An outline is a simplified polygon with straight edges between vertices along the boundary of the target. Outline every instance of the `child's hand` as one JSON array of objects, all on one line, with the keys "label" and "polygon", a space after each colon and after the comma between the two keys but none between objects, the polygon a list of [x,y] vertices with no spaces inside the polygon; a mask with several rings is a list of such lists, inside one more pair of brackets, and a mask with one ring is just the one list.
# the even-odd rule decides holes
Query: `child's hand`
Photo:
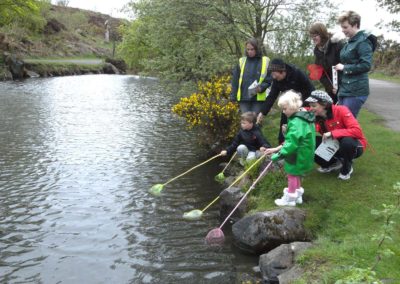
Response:
[{"label": "child's hand", "polygon": [[260,150],[259,148],[260,152],[264,153],[265,152],[267,148],[264,147],[260,147]]},{"label": "child's hand", "polygon": [[275,153],[277,150],[276,148],[266,148],[264,153],[268,155]]},{"label": "child's hand", "polygon": [[227,155],[227,151],[226,150],[222,150],[220,153],[220,155],[225,156]]}]

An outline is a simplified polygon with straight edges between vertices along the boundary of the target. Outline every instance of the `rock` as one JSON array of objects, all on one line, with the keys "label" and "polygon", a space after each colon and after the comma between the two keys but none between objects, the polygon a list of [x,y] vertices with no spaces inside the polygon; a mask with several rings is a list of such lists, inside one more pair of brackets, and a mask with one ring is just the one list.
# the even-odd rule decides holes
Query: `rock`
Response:
[{"label": "rock", "polygon": [[6,54],[5,52],[5,59],[4,61],[7,66],[8,66],[10,72],[11,72],[13,80],[18,79],[23,79],[25,76],[26,78],[26,71],[24,62],[18,58],[17,57],[16,55],[12,54]]},{"label": "rock", "polygon": [[116,67],[117,69],[121,71],[121,73],[126,73],[127,67],[127,66],[124,60],[120,59],[105,58],[105,62],[110,63]]},{"label": "rock", "polygon": [[[222,191],[220,194],[220,211],[219,209],[220,215],[220,219],[223,220],[228,216],[237,204],[239,201],[244,195],[240,188],[236,187],[232,187]],[[235,222],[244,216],[247,211],[247,200],[245,199],[235,211],[230,218],[232,220]]]},{"label": "rock", "polygon": [[272,211],[260,212],[250,216],[246,216],[234,224],[232,228],[234,243],[238,248],[248,253],[257,254],[262,254],[282,244],[298,241],[310,241],[310,235],[304,227],[305,213],[303,210],[296,208],[287,208],[280,208]]},{"label": "rock", "polygon": [[[308,242],[294,242],[290,244],[283,244],[267,253],[260,256],[259,265],[262,276],[265,283],[282,283],[279,277],[285,273],[291,270],[295,263],[295,260],[299,253],[303,252],[306,249],[313,245]],[[289,273],[284,279],[291,279],[293,280],[298,278],[300,274],[296,274],[296,278],[290,278]],[[300,275],[303,273],[301,271]]]},{"label": "rock", "polygon": [[52,18],[48,20],[45,27],[44,28],[44,33],[47,34],[54,34],[59,32],[63,30],[66,30],[66,28],[64,25],[54,18]]},{"label": "rock", "polygon": [[296,280],[297,280],[304,274],[304,270],[300,267],[296,265],[284,272],[277,277],[280,284],[288,284],[292,283]]},{"label": "rock", "polygon": [[120,74],[119,70],[113,65],[110,63],[105,63],[103,68],[103,72],[106,74]]},{"label": "rock", "polygon": [[288,270],[292,265],[293,259],[292,252],[289,244],[283,244],[278,247],[270,251],[269,253],[261,255],[259,261],[260,270],[265,283],[279,283],[279,282],[277,277],[282,273]]},{"label": "rock", "polygon": [[27,72],[26,72],[28,77],[31,78],[37,78],[41,76],[37,73],[29,70],[27,70]]}]

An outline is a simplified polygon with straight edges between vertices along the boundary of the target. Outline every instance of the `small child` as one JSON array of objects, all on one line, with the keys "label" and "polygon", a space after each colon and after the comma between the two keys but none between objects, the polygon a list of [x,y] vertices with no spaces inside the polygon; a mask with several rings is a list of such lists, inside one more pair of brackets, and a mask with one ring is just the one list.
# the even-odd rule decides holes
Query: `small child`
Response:
[{"label": "small child", "polygon": [[256,114],[253,112],[246,112],[241,115],[241,128],[239,132],[235,137],[231,145],[225,150],[221,150],[221,155],[232,155],[236,150],[240,160],[241,164],[244,165],[244,161],[250,162],[250,161],[255,159],[261,157],[261,152],[264,152],[266,149],[271,147],[268,141],[264,137],[260,129],[256,124]]},{"label": "small child", "polygon": [[282,198],[275,200],[275,204],[279,206],[295,206],[297,203],[302,204],[302,197],[304,190],[301,186],[301,181],[300,177],[309,171],[313,169],[314,162],[315,140],[315,136],[314,113],[300,110],[302,103],[300,94],[290,90],[281,95],[278,101],[278,105],[282,110],[282,112],[289,118],[285,135],[285,140],[283,144],[275,148],[266,149],[265,153],[269,154],[274,153],[271,158],[274,162],[280,159],[285,159],[284,168],[287,174],[288,182],[288,187],[284,189]]}]

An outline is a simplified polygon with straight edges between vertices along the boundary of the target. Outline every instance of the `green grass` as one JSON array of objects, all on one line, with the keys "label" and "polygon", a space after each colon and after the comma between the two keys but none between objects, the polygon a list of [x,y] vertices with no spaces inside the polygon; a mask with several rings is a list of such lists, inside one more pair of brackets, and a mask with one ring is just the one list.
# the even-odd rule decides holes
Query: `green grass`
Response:
[{"label": "green grass", "polygon": [[[315,171],[307,175],[303,180],[302,184],[305,189],[304,197],[304,204],[299,207],[307,211],[307,218],[306,225],[314,237],[315,247],[304,254],[299,261],[307,271],[304,279],[298,283],[333,283],[337,280],[345,278],[349,273],[349,269],[357,267],[365,269],[374,265],[378,243],[371,240],[373,234],[378,232],[385,221],[371,214],[372,209],[382,210],[382,204],[394,204],[396,200],[393,190],[393,185],[400,180],[400,134],[383,126],[381,118],[363,109],[358,118],[370,145],[360,158],[356,159],[354,163],[354,172],[350,180],[342,181],[337,178],[338,173],[321,174]],[[252,208],[251,212],[270,210],[276,207],[273,200],[282,194],[282,190],[286,185],[286,179],[283,173],[267,175],[256,190],[250,201]],[[377,267],[376,271],[378,279],[395,279],[393,283],[400,283],[400,234],[393,234],[393,241],[385,241],[384,246],[394,251],[396,255],[391,257],[384,257]],[[270,142],[276,144],[279,121],[278,115],[276,114],[264,123],[263,131]],[[397,223],[395,233],[400,231],[400,220],[398,216],[392,220]]]},{"label": "green grass", "polygon": [[370,74],[369,73],[369,77],[373,79],[383,80],[396,83],[400,83],[400,76],[391,76],[387,75],[382,72],[374,72]]}]

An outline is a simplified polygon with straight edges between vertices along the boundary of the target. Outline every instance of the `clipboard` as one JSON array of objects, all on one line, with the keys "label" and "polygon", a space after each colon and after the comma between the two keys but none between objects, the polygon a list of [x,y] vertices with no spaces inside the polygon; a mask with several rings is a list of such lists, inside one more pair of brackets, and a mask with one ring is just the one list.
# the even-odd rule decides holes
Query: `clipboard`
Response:
[{"label": "clipboard", "polygon": [[335,139],[327,139],[319,145],[315,151],[316,156],[317,155],[326,161],[330,161],[331,159],[338,150],[339,148],[339,141]]}]

